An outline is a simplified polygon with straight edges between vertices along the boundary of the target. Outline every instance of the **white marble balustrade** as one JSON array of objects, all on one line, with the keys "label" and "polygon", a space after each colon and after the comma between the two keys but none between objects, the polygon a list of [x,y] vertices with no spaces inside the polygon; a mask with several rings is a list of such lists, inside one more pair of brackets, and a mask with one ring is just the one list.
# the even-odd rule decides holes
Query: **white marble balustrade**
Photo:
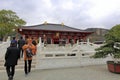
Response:
[{"label": "white marble balustrade", "polygon": [[6,41],[8,42],[2,42],[0,45],[0,59],[3,58],[6,52],[7,47],[10,46],[10,41]]}]

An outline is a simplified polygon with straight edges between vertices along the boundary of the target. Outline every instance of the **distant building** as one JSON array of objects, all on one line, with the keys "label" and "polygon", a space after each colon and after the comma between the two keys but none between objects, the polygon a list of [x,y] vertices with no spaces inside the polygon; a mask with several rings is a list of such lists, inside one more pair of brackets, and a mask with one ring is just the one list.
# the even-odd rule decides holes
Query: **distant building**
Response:
[{"label": "distant building", "polygon": [[89,28],[87,29],[86,30],[86,31],[90,31],[95,32],[93,34],[89,35],[90,41],[93,42],[104,42],[105,40],[105,36],[104,38],[105,34],[109,31],[108,29],[100,28]]},{"label": "distant building", "polygon": [[53,44],[51,43],[55,44],[59,44],[60,41],[65,41],[65,43],[70,43],[71,40],[73,40],[75,44],[77,41],[78,40],[86,40],[87,36],[93,33],[92,31],[86,31],[74,28],[67,26],[62,23],[63,24],[54,24],[45,22],[45,23],[39,25],[27,26],[20,26],[22,27],[18,28],[18,32],[22,35],[29,36],[39,38],[40,36],[43,42],[47,41],[48,44]]}]

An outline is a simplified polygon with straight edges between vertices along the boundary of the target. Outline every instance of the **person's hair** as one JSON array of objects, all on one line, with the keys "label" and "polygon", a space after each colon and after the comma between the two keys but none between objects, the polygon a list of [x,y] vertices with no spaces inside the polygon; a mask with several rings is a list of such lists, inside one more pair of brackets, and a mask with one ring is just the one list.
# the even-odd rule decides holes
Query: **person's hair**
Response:
[{"label": "person's hair", "polygon": [[10,46],[14,47],[16,45],[15,42],[11,42],[10,45]]},{"label": "person's hair", "polygon": [[21,39],[23,39],[22,35],[20,38]]},{"label": "person's hair", "polygon": [[13,37],[13,40],[15,40],[15,37]]}]

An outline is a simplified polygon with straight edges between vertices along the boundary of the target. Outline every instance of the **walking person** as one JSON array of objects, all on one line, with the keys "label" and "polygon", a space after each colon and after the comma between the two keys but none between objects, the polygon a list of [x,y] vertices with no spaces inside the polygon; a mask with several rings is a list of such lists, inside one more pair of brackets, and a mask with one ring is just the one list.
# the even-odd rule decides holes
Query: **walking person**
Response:
[{"label": "walking person", "polygon": [[15,43],[16,48],[17,46],[17,42],[16,37],[13,37],[12,41],[11,39],[11,43]]},{"label": "walking person", "polygon": [[31,53],[34,54],[34,50],[35,46],[31,43],[28,43],[26,40],[26,44],[22,47],[24,55],[24,69],[25,75],[29,75],[27,74],[31,72],[32,57],[33,56],[29,57],[27,55],[27,51],[26,53],[27,49],[29,49],[33,52]]},{"label": "walking person", "polygon": [[11,42],[10,47],[8,47],[5,55],[5,62],[4,66],[6,67],[6,71],[8,76],[8,80],[13,80],[13,79],[15,72],[15,64],[16,66],[19,58],[19,50],[16,46],[16,43],[15,42]]},{"label": "walking person", "polygon": [[19,41],[18,39],[18,45],[20,56],[20,58],[23,58],[23,49],[22,48],[25,43],[25,39],[24,41],[23,37],[20,37]]}]

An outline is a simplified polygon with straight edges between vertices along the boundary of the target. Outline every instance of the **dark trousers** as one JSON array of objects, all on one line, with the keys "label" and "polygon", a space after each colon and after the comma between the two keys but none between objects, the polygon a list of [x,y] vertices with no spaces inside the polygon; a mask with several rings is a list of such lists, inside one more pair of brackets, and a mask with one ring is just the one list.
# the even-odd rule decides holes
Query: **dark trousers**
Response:
[{"label": "dark trousers", "polygon": [[6,66],[6,70],[8,77],[12,76],[13,78],[15,71],[15,65],[13,66]]},{"label": "dark trousers", "polygon": [[31,70],[31,66],[32,60],[25,60],[25,62],[24,60],[25,64],[24,68],[25,74],[28,74]]},{"label": "dark trousers", "polygon": [[18,57],[22,58],[23,56],[23,50],[24,49],[20,48],[19,49],[20,56]]}]

